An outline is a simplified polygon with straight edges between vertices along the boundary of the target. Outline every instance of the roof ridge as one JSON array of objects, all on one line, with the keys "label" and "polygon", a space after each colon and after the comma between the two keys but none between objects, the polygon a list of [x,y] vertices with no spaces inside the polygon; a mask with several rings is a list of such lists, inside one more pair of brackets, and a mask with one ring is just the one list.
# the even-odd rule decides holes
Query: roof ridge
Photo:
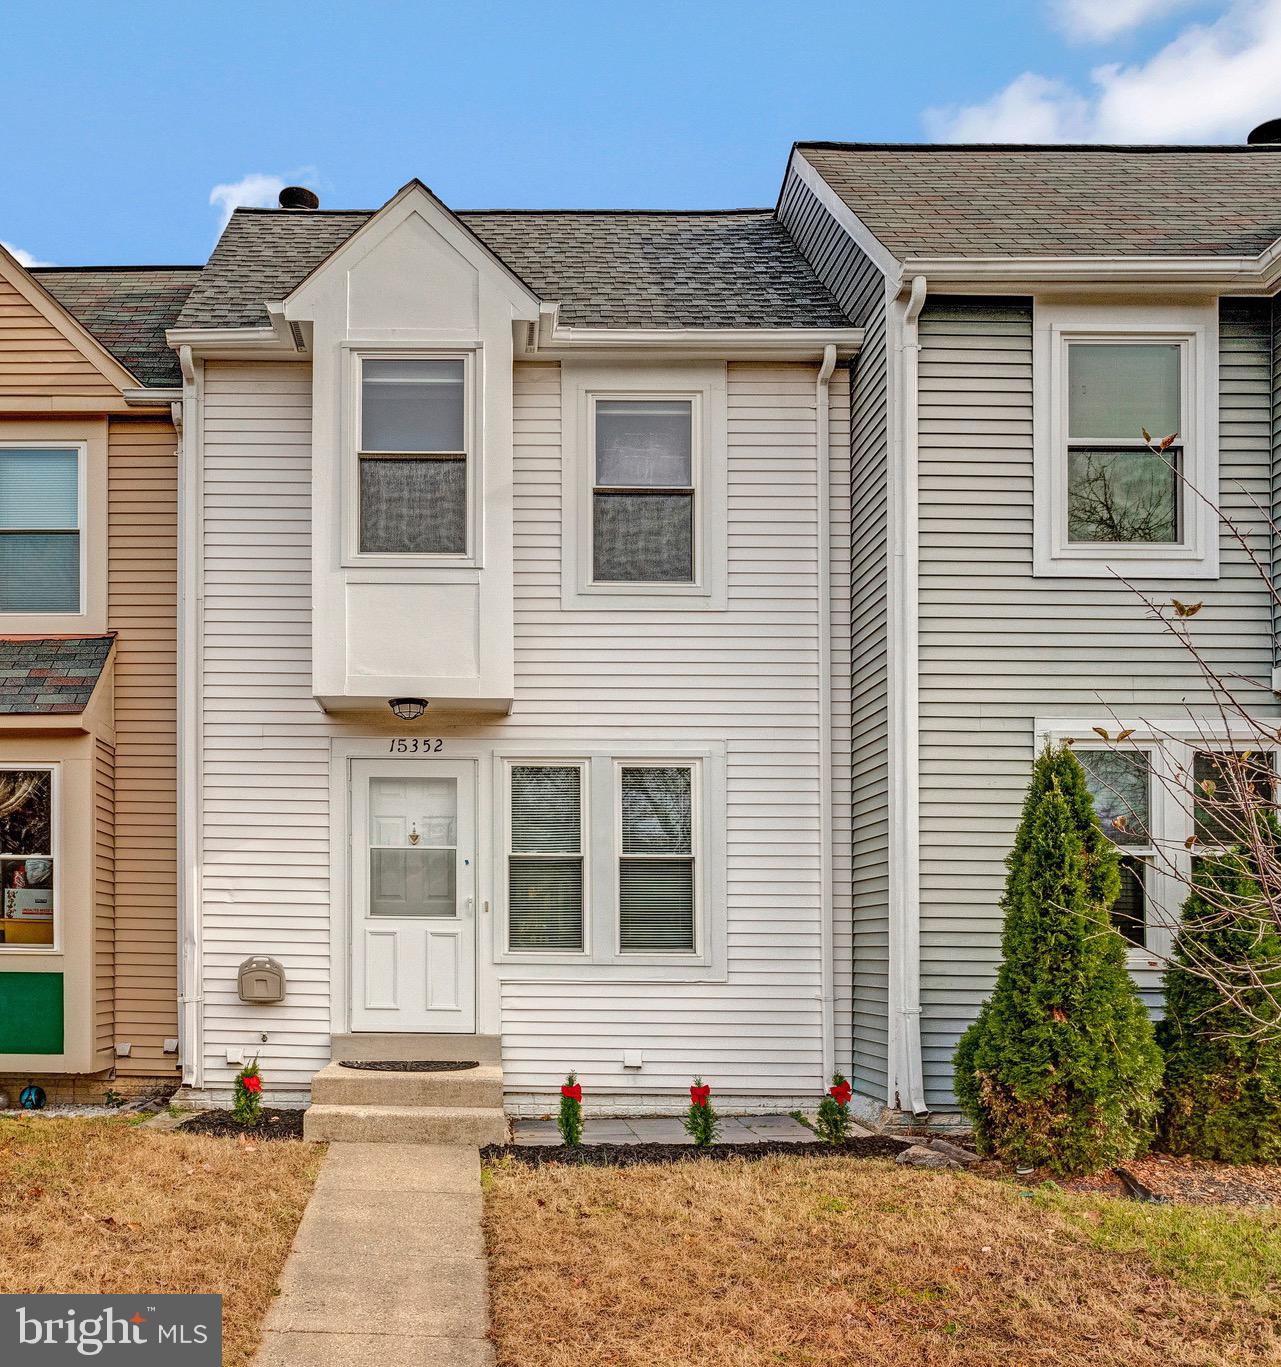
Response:
[{"label": "roof ridge", "polygon": [[203,264],[179,263],[178,264],[78,265],[49,265],[35,266],[27,268],[30,273],[41,274],[64,272],[108,272],[185,271],[198,272],[204,269]]},{"label": "roof ridge", "polygon": [[1112,143],[996,143],[870,142],[827,140],[803,140],[795,142],[795,147],[828,150],[887,150],[921,152],[1000,152],[1023,151],[1129,153],[1254,153],[1281,152],[1281,144],[1134,144]]},{"label": "roof ridge", "polygon": [[766,207],[698,208],[665,209],[661,208],[501,208],[459,209],[452,211],[457,214],[484,215],[521,215],[616,216],[707,216],[766,215],[773,216],[775,210]]}]

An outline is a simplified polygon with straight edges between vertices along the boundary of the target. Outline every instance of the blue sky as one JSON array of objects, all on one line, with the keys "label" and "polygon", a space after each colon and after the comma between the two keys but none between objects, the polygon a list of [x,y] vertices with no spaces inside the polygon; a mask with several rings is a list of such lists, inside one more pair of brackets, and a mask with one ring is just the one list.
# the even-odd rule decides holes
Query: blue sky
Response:
[{"label": "blue sky", "polygon": [[311,183],[329,207],[376,206],[416,174],[454,207],[711,207],[772,204],[793,139],[1240,140],[1251,124],[1281,111],[1281,0],[1009,0],[789,5],[776,0],[604,3],[353,3],[99,3],[4,6],[5,76],[0,86],[0,239],[35,259],[59,264],[202,262],[233,202],[273,202],[279,181]]}]

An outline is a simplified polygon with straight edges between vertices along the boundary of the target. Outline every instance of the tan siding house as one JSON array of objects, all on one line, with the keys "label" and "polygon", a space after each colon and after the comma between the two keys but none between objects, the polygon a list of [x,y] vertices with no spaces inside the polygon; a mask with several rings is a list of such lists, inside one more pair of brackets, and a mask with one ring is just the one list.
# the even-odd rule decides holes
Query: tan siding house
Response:
[{"label": "tan siding house", "polygon": [[0,826],[0,1077],[8,1090],[35,1079],[55,1096],[96,1097],[110,1078],[118,1091],[177,1077],[176,842],[176,710],[177,440],[171,412],[178,366],[163,338],[196,274],[188,269],[26,270],[0,251]]}]

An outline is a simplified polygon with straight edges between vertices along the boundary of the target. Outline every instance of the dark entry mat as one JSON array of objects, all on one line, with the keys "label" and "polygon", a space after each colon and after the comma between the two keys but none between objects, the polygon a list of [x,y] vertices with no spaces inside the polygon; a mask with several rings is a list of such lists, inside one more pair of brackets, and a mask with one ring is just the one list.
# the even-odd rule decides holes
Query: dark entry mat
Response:
[{"label": "dark entry mat", "polygon": [[345,1068],[368,1071],[431,1073],[463,1071],[477,1068],[480,1064],[475,1061],[392,1060],[339,1060],[339,1065]]}]

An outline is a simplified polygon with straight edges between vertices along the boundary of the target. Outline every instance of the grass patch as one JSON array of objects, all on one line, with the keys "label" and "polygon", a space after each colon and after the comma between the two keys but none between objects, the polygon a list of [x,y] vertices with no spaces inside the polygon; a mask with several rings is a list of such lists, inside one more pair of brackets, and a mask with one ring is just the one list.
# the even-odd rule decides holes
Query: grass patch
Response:
[{"label": "grass patch", "polygon": [[1278,1212],[1143,1208],[1106,1198],[1034,1193],[962,1173],[908,1171],[890,1162],[783,1156],[755,1162],[610,1169],[529,1168],[501,1161],[489,1166],[482,1186],[500,1367],[766,1367],[899,1367],[905,1363],[1021,1367],[1085,1363],[1114,1367],[1203,1367],[1216,1362],[1257,1363],[1281,1361],[1281,1299]]},{"label": "grass patch", "polygon": [[39,1293],[211,1292],[223,1295],[224,1363],[229,1367],[247,1364],[258,1341],[260,1326],[319,1168],[321,1148],[299,1143],[249,1143],[140,1129],[128,1120],[0,1119],[0,1292]]}]

